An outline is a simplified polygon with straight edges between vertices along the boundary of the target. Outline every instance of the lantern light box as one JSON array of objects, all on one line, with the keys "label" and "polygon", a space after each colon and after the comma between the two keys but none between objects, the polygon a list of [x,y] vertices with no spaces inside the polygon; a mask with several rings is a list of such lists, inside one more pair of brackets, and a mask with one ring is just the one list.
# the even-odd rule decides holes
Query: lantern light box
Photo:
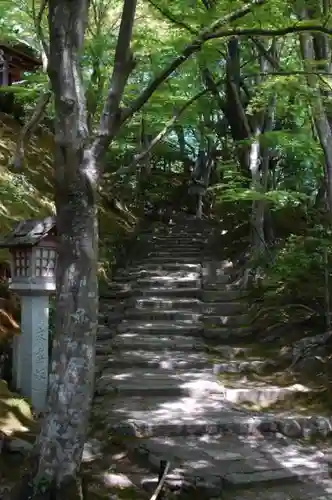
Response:
[{"label": "lantern light box", "polygon": [[0,242],[0,248],[8,248],[11,255],[11,289],[17,291],[21,290],[40,291],[44,290],[47,292],[55,290],[56,243],[56,230],[54,217],[49,217],[43,220],[29,220],[21,221],[8,236]]},{"label": "lantern light box", "polygon": [[48,217],[42,220],[27,220],[19,222],[10,234],[0,241],[0,248],[8,248],[11,256],[11,276],[10,289],[21,296],[21,334],[14,339],[13,352],[13,376],[15,388],[21,391],[23,396],[30,398],[33,406],[37,411],[45,408],[48,380],[49,307],[49,295],[55,292],[56,248],[56,230],[55,217]]}]

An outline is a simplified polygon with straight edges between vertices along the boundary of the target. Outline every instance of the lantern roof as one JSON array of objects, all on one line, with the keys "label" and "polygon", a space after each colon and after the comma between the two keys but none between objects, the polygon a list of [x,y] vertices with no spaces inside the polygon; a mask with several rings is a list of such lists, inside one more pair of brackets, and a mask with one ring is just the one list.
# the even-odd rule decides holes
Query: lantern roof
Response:
[{"label": "lantern roof", "polygon": [[33,246],[39,243],[43,239],[50,234],[50,232],[56,227],[56,220],[54,216],[50,216],[43,219],[29,219],[21,221],[17,224],[9,235],[0,240],[0,248],[22,247]]}]

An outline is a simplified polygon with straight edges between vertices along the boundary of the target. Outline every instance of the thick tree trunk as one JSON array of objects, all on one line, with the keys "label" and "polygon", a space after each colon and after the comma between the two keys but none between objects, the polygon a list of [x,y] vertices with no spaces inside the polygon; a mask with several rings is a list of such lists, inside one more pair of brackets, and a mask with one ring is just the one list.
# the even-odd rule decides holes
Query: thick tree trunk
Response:
[{"label": "thick tree trunk", "polygon": [[54,96],[55,108],[55,155],[56,199],[58,242],[56,324],[52,353],[52,361],[47,410],[34,452],[35,458],[31,473],[33,481],[28,488],[23,484],[24,493],[19,496],[20,500],[31,498],[51,498],[73,500],[80,497],[77,476],[81,462],[93,392],[98,297],[97,284],[97,255],[98,241],[96,195],[98,182],[98,173],[95,160],[88,146],[88,132],[84,91],[81,81],[79,60],[84,38],[88,7],[88,0],[49,0],[50,53],[48,70]]},{"label": "thick tree trunk", "polygon": [[[50,381],[47,416],[44,421],[38,444],[38,452],[40,456],[38,479],[41,483],[54,481],[59,488],[77,474],[81,461],[86,434],[90,407],[93,393],[96,331],[97,325],[97,256],[98,240],[96,199],[94,189],[84,174],[74,182],[68,174],[73,166],[61,145],[57,144],[57,160],[56,171],[63,174],[61,181],[57,183],[56,201],[57,209],[57,225],[59,233],[59,249],[57,271],[56,332],[52,352],[52,370]],[[95,166],[79,164],[75,167],[84,170]]]}]

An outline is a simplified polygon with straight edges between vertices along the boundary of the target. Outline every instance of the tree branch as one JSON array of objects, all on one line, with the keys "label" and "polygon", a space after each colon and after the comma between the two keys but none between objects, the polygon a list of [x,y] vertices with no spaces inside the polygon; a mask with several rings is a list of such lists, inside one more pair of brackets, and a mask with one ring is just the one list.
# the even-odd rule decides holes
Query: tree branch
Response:
[{"label": "tree branch", "polygon": [[92,152],[96,159],[100,157],[107,147],[118,129],[117,125],[120,117],[120,104],[125,87],[129,76],[135,65],[133,56],[130,47],[137,2],[137,0],[124,0],[121,22],[117,42],[114,61],[114,68],[110,80],[108,95],[101,116],[99,128],[98,132],[92,146]]},{"label": "tree branch", "polygon": [[15,170],[21,170],[23,166],[24,156],[25,151],[24,148],[24,142],[29,139],[39,123],[43,116],[46,108],[50,100],[52,94],[51,93],[50,86],[47,91],[43,92],[40,96],[30,120],[25,124],[21,131],[16,145],[16,149],[13,157],[11,163]]},{"label": "tree branch", "polygon": [[259,40],[254,37],[249,37],[255,45],[258,50],[263,57],[269,62],[272,68],[279,69],[279,63],[272,55],[264,46]]},{"label": "tree branch", "polygon": [[303,76],[314,75],[320,77],[330,77],[331,73],[324,71],[308,71],[298,70],[296,71],[270,71],[247,74],[248,75],[244,74],[242,77],[243,79],[255,77],[260,76],[286,76],[284,77],[291,76]]},{"label": "tree branch", "polygon": [[204,42],[215,39],[219,38],[223,38],[237,36],[245,36],[249,37],[256,36],[268,36],[266,37],[284,36],[288,34],[296,33],[309,32],[318,32],[327,34],[332,36],[332,29],[326,27],[322,25],[304,24],[298,24],[290,26],[276,29],[270,29],[250,28],[227,30],[222,30],[211,33],[207,33],[204,37]]},{"label": "tree branch", "polygon": [[213,33],[223,25],[240,19],[252,11],[255,7],[263,5],[267,0],[253,0],[253,2],[245,5],[236,11],[217,20],[209,26],[201,31],[199,35],[193,39],[191,43],[185,47],[179,55],[155,78],[148,85],[128,109],[123,110],[121,118],[121,124],[125,122],[145,104],[157,88],[179,67],[193,54],[199,51],[204,43],[208,40],[212,38]]},{"label": "tree branch", "polygon": [[42,19],[47,6],[48,0],[42,0],[39,8],[38,15],[36,9],[35,0],[33,0],[32,5],[32,13],[34,25],[42,48],[42,55],[43,69],[46,73],[48,64],[49,50],[49,46],[46,39],[42,26]]},{"label": "tree branch", "polygon": [[199,31],[193,28],[189,25],[178,19],[174,18],[172,14],[167,10],[167,11],[158,5],[155,4],[152,0],[148,0],[149,3],[160,13],[168,20],[177,26],[185,29],[189,32],[194,35],[199,35]]},{"label": "tree branch", "polygon": [[[129,166],[121,168],[114,175],[121,175],[125,173],[129,173],[136,168],[137,164],[145,158],[149,153],[165,136],[169,130],[176,122],[183,113],[189,107],[197,100],[211,90],[208,88],[206,88],[196,94],[183,105],[173,116],[166,124],[164,128],[159,132],[144,150],[135,156],[132,162]],[[223,79],[218,80],[215,85],[219,85]]]}]

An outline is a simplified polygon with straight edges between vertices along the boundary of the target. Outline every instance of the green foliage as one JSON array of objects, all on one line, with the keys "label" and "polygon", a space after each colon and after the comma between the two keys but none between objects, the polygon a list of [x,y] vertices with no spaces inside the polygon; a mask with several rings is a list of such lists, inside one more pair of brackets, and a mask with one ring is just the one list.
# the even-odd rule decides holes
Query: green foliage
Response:
[{"label": "green foliage", "polygon": [[324,283],[325,277],[326,255],[331,255],[332,245],[331,231],[321,226],[315,226],[313,230],[304,235],[296,235],[292,234],[279,246],[274,255],[273,263],[269,266],[269,270],[264,282],[267,296],[284,295],[295,301],[299,299],[313,303],[318,303],[322,309],[324,306]]},{"label": "green foliage", "polygon": [[[225,103],[236,113],[235,101],[230,102],[226,82],[227,37],[212,39],[187,59],[157,88],[148,101],[120,130],[107,155],[101,193],[105,200],[121,199],[126,205],[127,214],[132,211],[140,214],[144,204],[182,203],[189,206],[187,186],[190,181],[190,172],[199,149],[203,147],[217,154],[207,195],[213,200],[215,213],[231,208],[250,217],[248,208],[262,202],[274,219],[292,210],[297,214],[308,211],[313,205],[324,174],[324,155],[313,124],[311,103],[318,90],[308,84],[299,48],[299,37],[296,32],[275,39],[275,63],[262,70],[262,57],[257,40],[266,51],[271,48],[272,36],[240,37],[240,98],[245,116],[252,128],[273,101],[275,105],[272,130],[262,130],[259,140],[261,149],[269,152],[272,159],[265,185],[257,186],[239,167],[239,151],[249,151],[254,136],[235,137],[225,118]],[[148,83],[167,67],[202,29],[243,7],[242,0],[216,0],[214,8],[206,9],[202,2],[187,0],[143,0],[138,2],[132,47],[136,62],[123,95],[122,105],[126,109],[140,95]],[[89,19],[81,62],[91,133],[95,132],[108,90],[109,78],[113,70],[114,56],[123,2],[119,0],[91,0]],[[273,267],[269,265],[266,287],[277,293],[294,293],[304,277],[315,270],[322,277],[324,245],[329,238],[325,228],[318,231],[319,215],[317,211],[308,222],[308,228],[300,234],[288,227],[280,237],[276,233],[277,245]],[[42,2],[29,0],[3,0],[0,6],[0,37],[7,42],[19,42],[40,52],[41,46],[40,32],[36,28],[36,14]],[[270,0],[242,18],[222,24],[222,29],[230,30],[234,28],[264,30],[283,28],[298,23],[292,2]],[[27,173],[18,175],[5,171],[0,189],[3,201],[10,199],[13,206],[28,204],[36,208],[30,198],[43,199],[35,189],[36,176],[30,179]],[[27,116],[34,111],[36,100],[47,87],[47,76],[41,70],[31,74],[25,74],[22,82],[9,88],[0,88],[0,97],[10,91],[24,107]],[[133,160],[187,102],[204,89],[204,93],[184,111],[145,158],[127,174],[117,175],[119,169],[132,164]],[[207,90],[203,74],[208,69],[218,87],[217,94]],[[331,83],[326,75],[315,79],[325,91]],[[113,211],[111,219],[117,221],[112,230],[122,235],[122,224]],[[40,23],[46,40],[48,39],[46,10]],[[322,101],[327,110],[331,107],[331,92],[324,94]],[[54,118],[52,102],[46,111],[47,124]],[[111,251],[102,256],[103,264],[113,259]],[[12,210],[6,201],[0,208],[2,214]],[[108,209],[103,207],[100,218],[107,220]],[[101,231],[104,238],[109,224],[103,222]],[[320,19],[325,26],[331,26],[331,19]],[[7,154],[1,165],[8,165]],[[123,219],[131,226],[127,215]],[[14,210],[8,217],[17,216]],[[308,26],[313,21],[301,24]]]}]

